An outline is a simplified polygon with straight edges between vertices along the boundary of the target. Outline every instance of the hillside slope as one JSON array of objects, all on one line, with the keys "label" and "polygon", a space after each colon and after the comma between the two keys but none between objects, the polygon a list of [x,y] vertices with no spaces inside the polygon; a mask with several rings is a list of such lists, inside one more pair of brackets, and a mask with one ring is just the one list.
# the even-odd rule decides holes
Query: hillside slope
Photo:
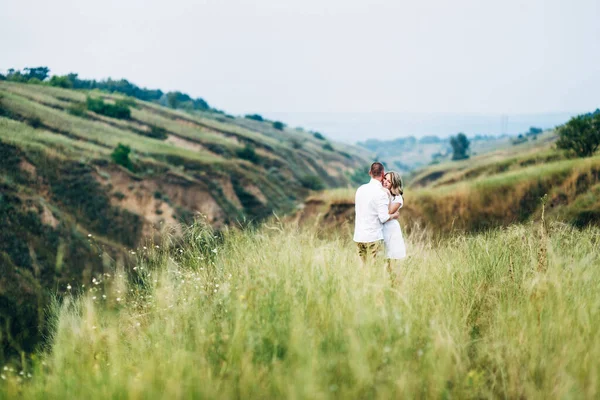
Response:
[{"label": "hillside slope", "polygon": [[[541,216],[542,198],[546,195],[546,217],[566,222],[579,227],[591,224],[600,225],[600,155],[586,158],[567,158],[563,152],[556,149],[554,143],[557,135],[553,132],[546,132],[534,143],[528,143],[487,153],[465,160],[434,165],[419,171],[407,180],[405,195],[405,206],[402,211],[401,224],[409,232],[415,225],[426,226],[429,234],[447,233],[454,230],[473,232],[530,220]],[[308,200],[304,209],[297,217],[301,219],[322,218],[326,224],[346,224],[350,230],[354,215],[354,190],[343,189],[314,196]]]},{"label": "hillside slope", "polygon": [[[319,139],[308,133],[285,129],[277,130],[270,124],[208,112],[186,112],[105,92],[61,89],[56,87],[0,81],[0,268],[0,304],[1,346],[13,353],[30,351],[44,330],[43,311],[49,290],[71,283],[89,284],[91,274],[104,271],[109,264],[126,262],[124,249],[134,249],[143,237],[154,235],[160,230],[178,231],[180,222],[188,224],[201,213],[212,226],[219,227],[247,219],[260,220],[276,212],[289,212],[315,188],[348,185],[353,170],[366,163],[361,150]],[[109,104],[130,111],[112,116],[89,110]],[[123,159],[115,155],[115,149],[128,147],[132,152]],[[105,250],[99,258],[98,247]]]}]

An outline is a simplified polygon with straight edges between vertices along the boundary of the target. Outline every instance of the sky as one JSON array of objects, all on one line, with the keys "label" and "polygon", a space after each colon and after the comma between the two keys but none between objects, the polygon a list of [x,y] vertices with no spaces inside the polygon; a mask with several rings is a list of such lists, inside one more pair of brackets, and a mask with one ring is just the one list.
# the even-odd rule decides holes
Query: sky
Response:
[{"label": "sky", "polygon": [[[331,126],[344,119],[332,132],[338,139],[352,118],[361,120],[365,131],[356,131],[355,136],[396,136],[432,133],[439,124],[459,118],[489,118],[488,130],[500,130],[502,114],[512,120],[528,116],[570,115],[600,108],[600,2],[596,0],[424,0],[416,1],[394,0],[174,0],[166,1],[144,0],[93,1],[75,0],[2,0],[0,19],[0,68],[48,65],[55,74],[78,72],[83,78],[125,78],[141,86],[186,92],[195,97],[202,97],[213,106],[233,114],[255,113],[287,117],[296,124],[315,128]],[[374,114],[393,121],[380,130],[367,128]],[[448,126],[448,133],[460,128]]]}]

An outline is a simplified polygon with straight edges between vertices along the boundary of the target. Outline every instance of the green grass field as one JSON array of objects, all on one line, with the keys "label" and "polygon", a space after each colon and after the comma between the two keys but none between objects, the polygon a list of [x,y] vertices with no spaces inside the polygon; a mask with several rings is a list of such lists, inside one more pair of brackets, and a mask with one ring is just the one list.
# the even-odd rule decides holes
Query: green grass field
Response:
[{"label": "green grass field", "polygon": [[53,331],[46,351],[23,361],[23,365],[7,365],[2,372],[1,393],[8,397],[37,398],[310,398],[594,398],[599,395],[600,325],[600,252],[600,231],[596,229],[577,230],[562,224],[553,224],[545,231],[537,224],[516,225],[478,235],[454,235],[442,241],[432,241],[415,231],[408,239],[409,259],[398,265],[399,282],[393,286],[381,263],[361,268],[349,237],[333,233],[323,238],[310,229],[272,221],[258,230],[226,231],[221,241],[200,225],[188,230],[182,239],[138,249],[136,268],[129,273],[119,269],[95,276],[84,286],[60,287],[60,294],[66,296],[64,303],[52,309]]}]

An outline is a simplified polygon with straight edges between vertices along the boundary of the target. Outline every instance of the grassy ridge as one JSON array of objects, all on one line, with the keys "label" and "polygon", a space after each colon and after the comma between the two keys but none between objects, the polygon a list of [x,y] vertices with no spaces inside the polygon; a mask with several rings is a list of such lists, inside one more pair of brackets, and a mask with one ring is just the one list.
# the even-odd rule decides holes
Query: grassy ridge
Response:
[{"label": "grassy ridge", "polygon": [[257,231],[230,231],[220,240],[199,225],[187,232],[184,240],[158,249],[150,245],[140,250],[137,267],[130,275],[121,270],[94,277],[78,295],[54,309],[54,330],[48,352],[39,359],[27,361],[22,376],[14,365],[3,372],[2,394],[27,398],[58,397],[99,398],[235,398],[388,398],[392,397],[459,398],[592,398],[599,395],[598,366],[600,339],[596,326],[600,323],[599,256],[600,231],[593,229],[580,231],[555,223],[547,231],[533,225],[516,226],[475,236],[456,235],[439,244],[414,234],[408,239],[410,258],[400,266],[400,284],[393,288],[382,268],[360,269],[354,247],[347,236],[319,239],[315,232],[288,225],[270,224]]}]

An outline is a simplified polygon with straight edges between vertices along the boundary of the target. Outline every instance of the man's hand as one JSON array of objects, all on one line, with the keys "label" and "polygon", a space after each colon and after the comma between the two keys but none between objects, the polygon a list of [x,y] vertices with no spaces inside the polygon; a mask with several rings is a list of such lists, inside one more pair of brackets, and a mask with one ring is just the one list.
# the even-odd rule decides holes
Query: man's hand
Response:
[{"label": "man's hand", "polygon": [[399,215],[399,211],[394,212],[396,213],[390,214],[390,220],[394,219],[398,219],[400,214]]}]

